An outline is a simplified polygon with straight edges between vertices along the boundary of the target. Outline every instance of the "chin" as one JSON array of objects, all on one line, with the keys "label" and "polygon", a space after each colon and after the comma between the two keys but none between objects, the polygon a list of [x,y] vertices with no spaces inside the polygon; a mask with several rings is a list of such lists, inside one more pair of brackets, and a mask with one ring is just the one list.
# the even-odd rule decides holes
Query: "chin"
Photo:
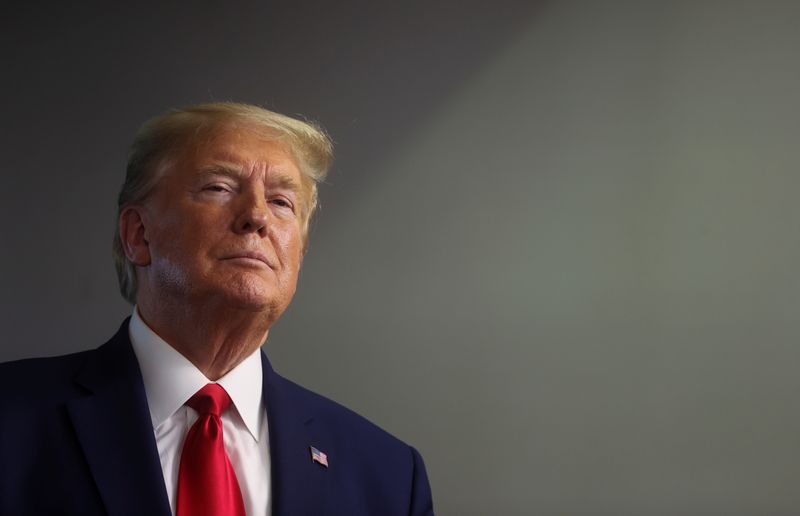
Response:
[{"label": "chin", "polygon": [[266,275],[260,272],[256,273],[248,272],[231,275],[219,275],[208,285],[215,293],[207,292],[219,300],[220,304],[229,309],[236,309],[253,312],[263,312],[269,314],[270,319],[274,320],[283,312],[291,299],[294,291],[281,288],[280,278],[272,274]]},{"label": "chin", "polygon": [[225,304],[230,307],[255,312],[262,312],[269,313],[272,317],[276,318],[282,313],[286,306],[281,295],[270,288],[265,288],[261,285],[243,285],[237,288],[229,285],[223,296]]}]

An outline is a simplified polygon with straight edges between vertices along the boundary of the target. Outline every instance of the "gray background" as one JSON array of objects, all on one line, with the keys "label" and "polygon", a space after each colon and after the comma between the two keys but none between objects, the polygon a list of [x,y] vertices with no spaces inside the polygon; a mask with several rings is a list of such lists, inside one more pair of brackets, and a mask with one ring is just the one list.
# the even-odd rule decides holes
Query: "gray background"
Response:
[{"label": "gray background", "polygon": [[357,410],[421,450],[426,459],[439,515],[800,515],[800,417],[798,391],[800,283],[797,278],[800,96],[800,2],[498,2],[465,1],[420,3],[310,2],[171,3],[117,7],[76,2],[4,7],[2,26],[2,252],[0,314],[4,338],[0,360],[94,348],[113,333],[130,308],[118,297],[109,249],[127,145],[141,121],[172,106],[230,98],[312,117],[327,127],[337,142],[337,164],[321,193],[323,203],[295,302],[271,334],[266,349],[280,372]]}]

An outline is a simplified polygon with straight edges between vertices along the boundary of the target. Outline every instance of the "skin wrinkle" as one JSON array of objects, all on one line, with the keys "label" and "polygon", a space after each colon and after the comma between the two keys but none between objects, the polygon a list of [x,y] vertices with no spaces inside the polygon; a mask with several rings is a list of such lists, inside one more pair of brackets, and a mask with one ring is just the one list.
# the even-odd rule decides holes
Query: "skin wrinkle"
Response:
[{"label": "skin wrinkle", "polygon": [[254,181],[259,181],[266,184],[269,176],[269,181],[275,191],[287,191],[291,193],[290,199],[293,205],[299,206],[306,204],[300,202],[302,198],[302,187],[295,180],[280,169],[276,169],[271,171],[266,168],[259,170],[265,165],[254,163],[249,163],[244,166],[234,163],[218,161],[215,164],[205,167],[198,172],[198,176],[209,181],[216,176],[223,176],[235,181],[257,174],[263,177],[256,177]]},{"label": "skin wrinkle", "polygon": [[[209,379],[216,380],[238,364],[264,342],[271,326],[285,310],[294,294],[303,252],[302,206],[307,200],[297,162],[284,145],[244,128],[219,128],[203,146],[180,153],[143,204],[126,208],[120,216],[120,230],[129,259],[136,264],[140,287],[136,301],[140,315],[151,328],[197,366]],[[235,256],[245,252],[256,252],[265,257],[268,265],[256,260]]]}]

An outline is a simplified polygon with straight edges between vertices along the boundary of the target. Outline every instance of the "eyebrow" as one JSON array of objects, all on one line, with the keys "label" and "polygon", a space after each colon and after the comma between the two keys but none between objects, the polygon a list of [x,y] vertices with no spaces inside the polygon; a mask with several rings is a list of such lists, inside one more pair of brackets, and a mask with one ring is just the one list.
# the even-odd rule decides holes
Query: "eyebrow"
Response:
[{"label": "eyebrow", "polygon": [[227,162],[217,162],[207,166],[201,167],[198,171],[199,174],[204,176],[215,175],[221,175],[233,178],[240,178],[243,174],[243,169],[241,165]]},{"label": "eyebrow", "polygon": [[275,184],[278,188],[285,189],[292,191],[299,194],[302,193],[302,189],[300,185],[292,178],[279,171],[272,175],[268,177],[275,177],[276,179]]},{"label": "eyebrow", "polygon": [[[225,176],[234,179],[240,179],[243,174],[243,165],[232,162],[218,161],[213,164],[200,168],[199,173],[204,176],[219,175]],[[277,188],[286,189],[298,194],[302,194],[303,190],[300,184],[291,177],[279,170],[267,174],[268,181],[269,185]]]}]

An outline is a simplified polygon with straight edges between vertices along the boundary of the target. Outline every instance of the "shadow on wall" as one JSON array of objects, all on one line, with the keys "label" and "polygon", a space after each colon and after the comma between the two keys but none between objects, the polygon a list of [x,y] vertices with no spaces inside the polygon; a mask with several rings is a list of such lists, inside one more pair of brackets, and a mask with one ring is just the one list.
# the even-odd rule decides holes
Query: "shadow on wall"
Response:
[{"label": "shadow on wall", "polygon": [[[193,3],[190,9],[181,4],[160,3],[113,6],[53,4],[45,11],[29,4],[12,6],[4,15],[0,52],[8,80],[2,86],[3,98],[15,100],[4,106],[3,138],[0,147],[7,170],[14,170],[0,200],[2,220],[17,220],[25,212],[25,224],[9,224],[4,230],[0,303],[9,342],[19,343],[2,351],[2,359],[73,351],[94,346],[111,334],[130,309],[118,296],[107,244],[113,229],[114,199],[122,181],[126,147],[144,119],[171,107],[212,100],[238,100],[262,104],[279,111],[306,114],[321,122],[337,140],[337,160],[329,181],[338,188],[322,190],[323,204],[335,206],[339,197],[357,196],[370,180],[375,164],[426,120],[432,110],[528,24],[541,2],[504,2],[499,5],[472,0],[424,3],[328,2],[244,2],[235,8],[215,2]],[[338,212],[326,210],[322,224],[336,218]],[[48,325],[35,324],[47,313]],[[41,209],[30,210],[32,198]]]}]

